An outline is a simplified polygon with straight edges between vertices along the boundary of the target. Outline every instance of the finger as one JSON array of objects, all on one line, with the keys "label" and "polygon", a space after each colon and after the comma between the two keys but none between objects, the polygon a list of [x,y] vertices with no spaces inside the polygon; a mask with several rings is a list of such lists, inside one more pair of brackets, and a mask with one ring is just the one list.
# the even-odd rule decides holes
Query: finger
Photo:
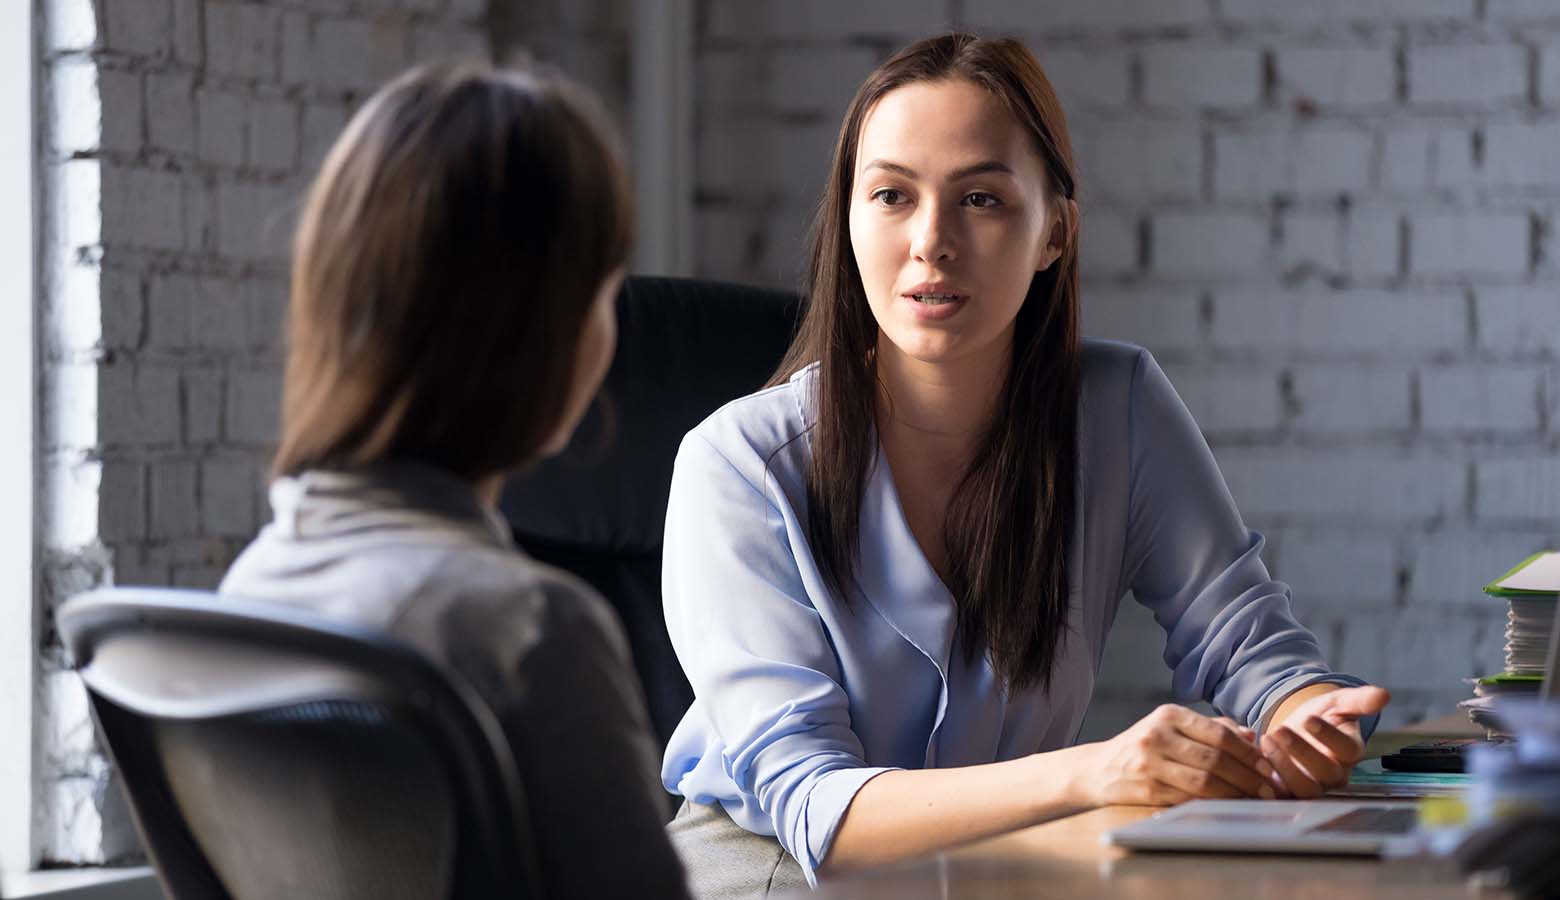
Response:
[{"label": "finger", "polygon": [[1243,740],[1249,743],[1255,743],[1255,732],[1251,729],[1244,726],[1227,717],[1219,717],[1212,720],[1234,732],[1239,737]]},{"label": "finger", "polygon": [[1212,772],[1186,765],[1167,758],[1159,761],[1151,773],[1155,779],[1195,798],[1222,799],[1240,799],[1246,796],[1241,790]]},{"label": "finger", "polygon": [[1176,729],[1187,737],[1228,754],[1255,770],[1261,771],[1261,765],[1264,761],[1261,751],[1253,744],[1241,739],[1226,727],[1205,716],[1183,709],[1184,715],[1177,716],[1175,720]]},{"label": "finger", "polygon": [[1275,730],[1274,735],[1280,746],[1316,781],[1325,786],[1342,785],[1346,780],[1346,772],[1336,760],[1286,725]]},{"label": "finger", "polygon": [[1241,796],[1272,799],[1276,796],[1268,781],[1271,767],[1265,775],[1243,761],[1212,747],[1181,736],[1166,738],[1163,751],[1166,758],[1194,769],[1210,773],[1239,791]]},{"label": "finger", "polygon": [[1303,799],[1313,799],[1322,795],[1323,789],[1313,778],[1300,767],[1273,734],[1263,736],[1261,740],[1264,751],[1287,791],[1293,797]]},{"label": "finger", "polygon": [[1363,742],[1354,734],[1347,730],[1316,716],[1310,716],[1301,722],[1300,726],[1313,744],[1318,744],[1345,767],[1351,766],[1363,756]]}]

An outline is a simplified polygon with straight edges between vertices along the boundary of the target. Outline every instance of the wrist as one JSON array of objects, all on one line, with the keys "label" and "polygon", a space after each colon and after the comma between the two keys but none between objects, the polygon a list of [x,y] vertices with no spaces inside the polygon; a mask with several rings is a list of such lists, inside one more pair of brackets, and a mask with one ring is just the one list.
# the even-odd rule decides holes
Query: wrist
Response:
[{"label": "wrist", "polygon": [[1100,745],[1095,743],[1077,745],[1050,752],[1033,754],[1030,758],[1045,780],[1035,782],[1056,784],[1056,793],[1048,800],[1043,800],[1036,811],[1037,818],[1048,818],[1057,807],[1088,808],[1098,805],[1094,795],[1095,781],[1088,776],[1092,768],[1088,761]]}]

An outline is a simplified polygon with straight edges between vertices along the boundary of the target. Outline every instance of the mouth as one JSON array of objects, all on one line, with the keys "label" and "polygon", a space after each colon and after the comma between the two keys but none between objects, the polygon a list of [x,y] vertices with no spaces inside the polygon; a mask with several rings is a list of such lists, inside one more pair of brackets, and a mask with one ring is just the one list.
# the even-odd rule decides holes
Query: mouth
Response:
[{"label": "mouth", "polygon": [[931,306],[937,306],[960,301],[966,299],[963,295],[949,293],[913,293],[904,295],[917,302]]},{"label": "mouth", "polygon": [[969,300],[969,295],[956,286],[942,281],[932,282],[930,281],[915,285],[902,292],[901,296],[928,307],[933,307],[962,302]]}]

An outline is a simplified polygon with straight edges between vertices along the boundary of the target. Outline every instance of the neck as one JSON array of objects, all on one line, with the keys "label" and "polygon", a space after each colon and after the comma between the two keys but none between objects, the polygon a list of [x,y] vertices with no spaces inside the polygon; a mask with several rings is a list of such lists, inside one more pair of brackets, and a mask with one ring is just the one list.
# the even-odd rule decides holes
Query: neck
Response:
[{"label": "neck", "polygon": [[996,411],[1010,363],[1010,352],[976,353],[955,361],[930,363],[907,356],[880,334],[877,353],[877,371],[880,382],[877,410],[880,437],[887,447],[910,449],[929,461],[935,460],[960,469],[967,464]]}]

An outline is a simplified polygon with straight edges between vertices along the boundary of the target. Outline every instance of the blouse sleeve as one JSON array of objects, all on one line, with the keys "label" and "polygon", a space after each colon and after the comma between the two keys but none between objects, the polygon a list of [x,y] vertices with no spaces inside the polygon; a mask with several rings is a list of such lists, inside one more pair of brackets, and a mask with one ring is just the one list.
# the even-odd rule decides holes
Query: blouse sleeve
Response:
[{"label": "blouse sleeve", "polygon": [[[1365,684],[1360,678],[1331,672],[1312,633],[1293,618],[1289,586],[1271,579],[1261,556],[1265,539],[1244,524],[1210,450],[1187,409],[1154,358],[1145,350],[1140,354],[1133,380],[1129,430],[1131,473],[1125,577],[1136,599],[1150,610],[1168,636],[1164,658],[1172,671],[1172,692],[1177,701],[1207,700],[1221,713],[1255,728],[1270,709],[1295,690],[1320,681],[1349,686]],[[1374,728],[1375,716],[1361,723],[1366,735]]]},{"label": "blouse sleeve", "polygon": [[[865,781],[888,769],[865,764],[863,745],[853,730],[841,671],[823,620],[810,597],[793,553],[797,553],[778,505],[764,492],[764,478],[745,475],[710,441],[695,431],[684,439],[674,466],[663,549],[663,592],[669,635],[719,746],[703,747],[704,756],[719,753],[718,763],[744,794],[744,805],[755,804],[770,823],[777,838],[813,883],[846,808]],[[710,765],[712,760],[667,759],[663,775],[669,790],[679,790],[675,781],[695,763]]]}]

